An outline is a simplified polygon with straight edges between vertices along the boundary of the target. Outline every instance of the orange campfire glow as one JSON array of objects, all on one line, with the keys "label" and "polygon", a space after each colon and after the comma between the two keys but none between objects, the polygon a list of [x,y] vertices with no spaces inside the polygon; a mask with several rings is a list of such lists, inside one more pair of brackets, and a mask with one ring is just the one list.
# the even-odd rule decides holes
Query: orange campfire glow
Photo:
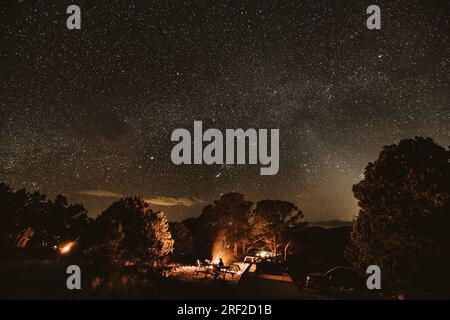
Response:
[{"label": "orange campfire glow", "polygon": [[218,264],[221,258],[225,265],[228,265],[232,263],[232,256],[229,251],[228,249],[229,249],[226,243],[226,239],[225,235],[222,233],[217,237],[212,249],[212,258],[211,262],[214,264]]},{"label": "orange campfire glow", "polygon": [[59,253],[65,255],[63,254],[68,254],[72,249],[75,244],[75,242],[71,241],[73,242],[69,242],[61,246],[60,245],[59,252]]}]

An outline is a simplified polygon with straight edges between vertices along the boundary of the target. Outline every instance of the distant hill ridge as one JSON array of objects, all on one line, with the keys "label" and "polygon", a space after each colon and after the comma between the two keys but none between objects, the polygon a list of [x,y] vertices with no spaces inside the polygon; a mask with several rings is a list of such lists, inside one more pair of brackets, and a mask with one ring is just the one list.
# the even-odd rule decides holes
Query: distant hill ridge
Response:
[{"label": "distant hill ridge", "polygon": [[310,226],[318,226],[326,228],[346,227],[351,227],[352,225],[352,221],[339,220],[335,219],[337,220],[321,221],[310,222],[309,225]]}]

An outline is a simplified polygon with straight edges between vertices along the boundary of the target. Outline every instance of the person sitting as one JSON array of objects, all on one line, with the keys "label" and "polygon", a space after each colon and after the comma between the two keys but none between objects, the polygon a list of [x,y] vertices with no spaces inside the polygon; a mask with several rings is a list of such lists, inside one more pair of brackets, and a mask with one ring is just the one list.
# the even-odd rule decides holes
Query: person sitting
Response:
[{"label": "person sitting", "polygon": [[221,268],[225,267],[224,266],[224,264],[222,258],[220,258],[218,263],[218,267]]}]

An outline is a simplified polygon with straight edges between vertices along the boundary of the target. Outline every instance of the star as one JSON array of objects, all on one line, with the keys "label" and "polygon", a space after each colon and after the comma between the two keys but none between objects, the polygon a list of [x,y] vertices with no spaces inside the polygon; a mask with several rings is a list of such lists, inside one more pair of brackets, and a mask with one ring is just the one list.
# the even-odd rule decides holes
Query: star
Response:
[{"label": "star", "polygon": [[[51,196],[64,192],[71,201],[84,204],[94,217],[111,204],[111,195],[143,195],[150,198],[198,198],[210,203],[226,192],[237,190],[253,201],[276,198],[294,202],[301,208],[307,220],[350,219],[359,211],[351,186],[362,179],[365,166],[376,159],[382,147],[408,137],[421,136],[432,137],[441,145],[449,146],[449,135],[450,75],[448,26],[435,17],[442,16],[438,6],[424,2],[421,6],[393,2],[381,5],[383,16],[390,18],[380,32],[368,30],[361,22],[361,12],[365,12],[366,3],[359,1],[344,5],[328,0],[315,3],[288,0],[276,7],[267,2],[251,2],[237,6],[209,3],[201,5],[191,1],[150,4],[144,0],[81,4],[82,30],[70,31],[65,26],[64,5],[45,1],[16,1],[10,5],[2,26],[5,32],[0,50],[0,85],[3,89],[0,98],[0,179],[15,188],[38,190]],[[171,134],[175,129],[190,127],[194,121],[201,121],[208,127],[221,130],[243,128],[280,129],[280,162],[278,175],[270,177],[260,176],[258,167],[242,165],[212,165],[178,166],[171,162]],[[189,206],[161,207],[171,220],[181,220],[199,215],[205,203]]]}]

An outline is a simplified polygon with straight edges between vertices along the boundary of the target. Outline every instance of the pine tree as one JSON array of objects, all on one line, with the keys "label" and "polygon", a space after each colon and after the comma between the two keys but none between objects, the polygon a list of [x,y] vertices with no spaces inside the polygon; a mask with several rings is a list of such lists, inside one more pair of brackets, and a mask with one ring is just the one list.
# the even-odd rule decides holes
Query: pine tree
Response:
[{"label": "pine tree", "polygon": [[346,250],[346,256],[360,274],[364,276],[367,266],[374,264],[381,267],[384,286],[399,289],[413,287],[429,288],[450,282],[450,234],[448,230],[450,223],[450,152],[433,141],[433,139],[416,138],[403,140],[398,144],[384,147],[376,161],[367,165],[363,180],[352,187],[360,208],[359,214],[355,221],[350,244]]}]

